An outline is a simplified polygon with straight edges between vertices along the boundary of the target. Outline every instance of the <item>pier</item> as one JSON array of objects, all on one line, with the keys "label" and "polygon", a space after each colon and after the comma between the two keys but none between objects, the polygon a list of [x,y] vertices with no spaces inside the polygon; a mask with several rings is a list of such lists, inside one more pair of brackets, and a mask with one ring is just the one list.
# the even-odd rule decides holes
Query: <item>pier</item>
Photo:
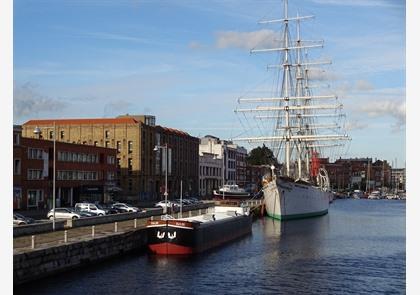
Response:
[{"label": "pier", "polygon": [[[149,212],[143,213],[133,213],[100,217],[81,219],[79,224],[71,220],[60,230],[34,234],[27,234],[15,237],[13,241],[13,268],[14,284],[17,285],[89,264],[127,253],[146,250],[147,238],[145,227],[146,221],[150,218],[160,219],[162,215],[162,209],[154,209]],[[213,207],[216,203],[207,203],[200,206],[187,206],[183,212],[173,212],[172,215],[177,218],[200,215],[206,212],[208,207]],[[251,212],[259,212],[260,200],[250,200],[243,203],[251,207]],[[126,219],[106,223],[104,217],[122,219],[122,215]],[[85,224],[81,225],[82,220]]]}]

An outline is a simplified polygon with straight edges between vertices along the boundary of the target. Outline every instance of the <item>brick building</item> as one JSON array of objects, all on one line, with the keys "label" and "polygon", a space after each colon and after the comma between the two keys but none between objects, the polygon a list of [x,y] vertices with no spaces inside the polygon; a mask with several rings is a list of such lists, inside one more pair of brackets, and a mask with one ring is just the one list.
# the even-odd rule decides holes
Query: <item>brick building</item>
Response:
[{"label": "brick building", "polygon": [[42,130],[45,139],[52,140],[53,123],[57,131],[57,141],[113,148],[117,150],[117,173],[116,184],[121,190],[119,194],[120,199],[129,201],[154,200],[159,199],[162,191],[162,166],[160,156],[161,151],[154,152],[155,145],[165,143],[168,137],[174,155],[173,162],[170,156],[170,161],[176,168],[170,175],[168,183],[170,187],[169,194],[175,195],[181,179],[184,179],[184,185],[187,183],[191,194],[198,194],[198,156],[194,158],[193,153],[198,154],[198,139],[190,136],[185,132],[155,125],[155,117],[146,115],[125,115],[114,118],[75,119],[41,120],[31,120],[23,124],[23,136],[34,137],[33,130],[36,126]]},{"label": "brick building", "polygon": [[[109,200],[111,192],[115,186],[116,164],[116,150],[111,148],[93,147],[77,144],[56,142],[56,206],[73,206],[77,202],[85,200],[103,202]],[[13,135],[13,209],[40,209],[52,207],[53,183],[53,165],[54,161],[53,146],[53,141],[33,138],[21,137],[21,126],[14,126]]]},{"label": "brick building", "polygon": [[[174,198],[180,198],[181,180],[183,187],[183,196],[197,196],[199,191],[199,139],[191,136],[187,133],[176,129],[159,126],[155,127],[155,144],[161,146],[167,144],[168,146],[168,194]],[[165,179],[166,159],[163,150],[159,149],[155,153],[156,190],[160,192],[161,199],[164,191]]]},{"label": "brick building", "polygon": [[357,189],[367,191],[382,188],[390,188],[391,184],[391,168],[389,164],[385,159],[384,161],[378,160],[372,161],[372,158],[362,158],[338,159],[333,163],[329,163],[328,157],[325,159],[321,159],[321,166],[325,167],[329,175],[331,187],[337,190],[352,190]]}]

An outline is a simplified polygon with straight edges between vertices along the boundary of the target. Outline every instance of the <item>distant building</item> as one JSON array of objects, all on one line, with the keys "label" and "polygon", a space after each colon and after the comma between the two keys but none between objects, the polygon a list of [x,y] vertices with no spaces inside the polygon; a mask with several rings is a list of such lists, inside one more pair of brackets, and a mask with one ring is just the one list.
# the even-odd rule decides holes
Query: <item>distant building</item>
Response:
[{"label": "distant building", "polygon": [[223,167],[223,171],[224,175],[222,176],[226,184],[227,183],[235,183],[242,187],[245,185],[246,173],[246,167],[245,160],[247,153],[246,149],[233,143],[232,141],[220,140],[219,138],[209,135],[208,135],[200,139],[200,144],[199,148],[200,154],[206,153],[215,154],[218,159],[222,159]]},{"label": "distant building", "polygon": [[378,160],[372,161],[372,158],[360,158],[338,159],[333,163],[329,163],[328,157],[321,162],[321,166],[325,167],[329,175],[331,187],[336,190],[352,190],[357,189],[366,191],[383,188],[390,188],[391,182],[391,168],[389,164],[385,159],[384,161]]},{"label": "distant building", "polygon": [[[116,150],[111,148],[93,147],[77,144],[56,142],[56,179],[55,183],[56,197],[56,207],[66,206],[71,207],[77,202],[83,201],[102,202],[110,200],[116,182]],[[21,126],[14,126],[13,135],[14,142],[13,149],[13,209],[43,209],[52,207],[53,185],[53,165],[54,161],[53,146],[53,141],[21,137]]]},{"label": "distant building", "polygon": [[406,172],[405,168],[395,168],[391,169],[391,185],[392,189],[399,190],[406,190]]},{"label": "distant building", "polygon": [[223,167],[222,163],[222,159],[218,158],[216,154],[209,153],[205,152],[201,152],[203,153],[199,156],[199,192],[201,197],[212,197],[213,191],[217,189],[221,186],[222,182],[222,171]]},{"label": "distant building", "polygon": [[[197,196],[199,192],[199,139],[195,137],[191,136],[187,133],[176,129],[159,126],[155,127],[155,144],[162,146],[168,144],[168,188],[169,196],[176,198],[180,198],[181,180],[183,196]],[[166,158],[163,150],[159,149],[154,153],[155,160],[156,189],[159,188],[160,196],[163,196],[165,181]]]},{"label": "distant building", "polygon": [[50,127],[55,123],[58,141],[93,146],[113,148],[117,150],[117,167],[118,165],[116,184],[121,190],[119,194],[120,199],[133,202],[145,200],[154,200],[162,198],[165,175],[166,161],[161,162],[165,153],[160,149],[154,151],[155,145],[162,145],[168,142],[169,158],[169,168],[174,170],[168,171],[168,191],[170,197],[178,197],[180,183],[183,179],[184,191],[193,194],[198,194],[198,149],[199,139],[179,130],[155,125],[155,117],[148,115],[126,115],[111,118],[75,119],[40,120],[31,120],[23,124],[23,136],[34,137],[33,130],[37,125],[43,132],[44,139],[52,140],[53,128]]}]

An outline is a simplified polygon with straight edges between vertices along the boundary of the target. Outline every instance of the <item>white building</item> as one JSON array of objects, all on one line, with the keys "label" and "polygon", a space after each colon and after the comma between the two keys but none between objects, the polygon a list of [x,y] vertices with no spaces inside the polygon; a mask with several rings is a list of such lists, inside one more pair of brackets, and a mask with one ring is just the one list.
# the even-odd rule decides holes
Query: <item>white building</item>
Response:
[{"label": "white building", "polygon": [[406,175],[405,174],[405,168],[395,168],[391,169],[391,187],[396,190],[405,190]]},{"label": "white building", "polygon": [[222,159],[218,159],[216,155],[211,153],[202,152],[199,157],[199,192],[200,196],[204,197],[213,195],[213,190],[218,189],[222,182]]},{"label": "white building", "polygon": [[219,186],[222,186],[223,182],[225,183],[235,183],[242,187],[245,185],[246,173],[246,169],[245,158],[247,154],[246,149],[235,144],[230,141],[222,140],[216,137],[209,135],[201,138],[199,147],[200,159],[204,153],[212,154],[215,158],[220,160],[222,164],[222,170],[224,173],[219,180]]}]

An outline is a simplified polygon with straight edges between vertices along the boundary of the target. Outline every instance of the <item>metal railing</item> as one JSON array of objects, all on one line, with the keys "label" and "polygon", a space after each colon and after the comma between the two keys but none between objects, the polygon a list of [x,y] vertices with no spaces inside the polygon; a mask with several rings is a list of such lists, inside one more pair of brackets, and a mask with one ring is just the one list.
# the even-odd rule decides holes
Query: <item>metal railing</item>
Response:
[{"label": "metal railing", "polygon": [[[83,241],[114,234],[126,232],[134,230],[138,230],[145,227],[146,223],[149,218],[156,219],[160,219],[162,215],[157,215],[157,216],[138,218],[110,223],[98,224],[75,228],[71,228],[64,230],[19,237],[13,238],[13,248],[15,252],[20,253],[43,247],[47,247],[56,246],[73,242]],[[196,209],[194,210],[174,213],[172,214],[176,218],[189,217],[199,215],[206,211],[208,209]]]}]

